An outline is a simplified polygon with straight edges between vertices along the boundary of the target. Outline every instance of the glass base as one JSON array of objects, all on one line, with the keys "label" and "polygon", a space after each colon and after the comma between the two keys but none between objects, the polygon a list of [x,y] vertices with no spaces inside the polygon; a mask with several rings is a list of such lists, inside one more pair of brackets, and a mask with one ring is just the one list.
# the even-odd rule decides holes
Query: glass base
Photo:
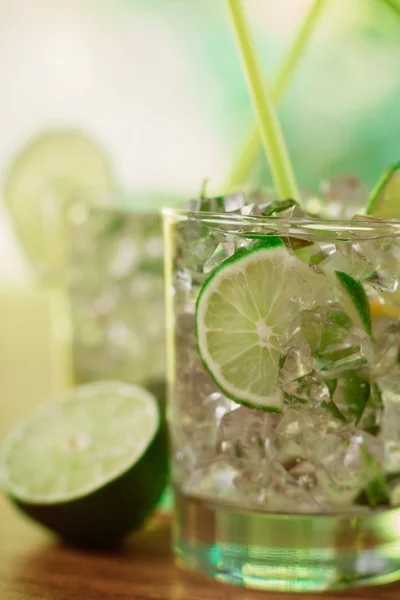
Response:
[{"label": "glass base", "polygon": [[175,498],[174,546],[178,564],[216,579],[245,587],[266,590],[307,592],[386,583],[400,579],[400,508],[376,511],[328,515],[280,515],[246,510],[185,496],[176,490]]}]

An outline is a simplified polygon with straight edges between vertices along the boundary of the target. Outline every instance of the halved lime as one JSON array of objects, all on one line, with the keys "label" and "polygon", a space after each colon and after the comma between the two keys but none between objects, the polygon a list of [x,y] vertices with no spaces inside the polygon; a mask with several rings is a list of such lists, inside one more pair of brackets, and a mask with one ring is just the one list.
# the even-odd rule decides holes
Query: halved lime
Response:
[{"label": "halved lime", "polygon": [[374,189],[367,204],[366,215],[371,215],[379,217],[396,218],[400,218],[400,161],[399,161],[386,170],[382,175]]},{"label": "halved lime", "polygon": [[82,132],[73,130],[56,130],[41,133],[26,144],[13,159],[6,173],[3,200],[11,216],[15,230],[23,249],[40,276],[59,271],[62,258],[62,229],[63,213],[70,202],[78,200],[98,202],[116,191],[116,181],[107,156],[95,141]]},{"label": "halved lime", "polygon": [[365,330],[372,337],[372,330],[370,308],[368,297],[361,283],[345,272],[339,271],[334,272],[338,287],[340,292],[341,302],[346,312],[354,324],[358,327]]},{"label": "halved lime", "polygon": [[317,304],[325,278],[312,272],[303,262],[289,253],[280,238],[273,236],[266,236],[263,241],[247,249],[241,249],[216,268],[200,290],[196,310],[196,325],[198,349],[205,367],[227,396],[242,404],[270,411],[280,411],[282,406],[282,396],[277,387],[282,342],[288,337],[292,322],[301,304],[308,308]]},{"label": "halved lime", "polygon": [[65,393],[56,401],[39,406],[12,431],[5,440],[0,461],[1,480],[6,494],[28,515],[73,543],[90,544],[104,544],[117,539],[143,522],[155,506],[165,486],[167,475],[167,456],[164,427],[161,421],[156,399],[143,388],[114,381],[104,381],[81,386]]}]

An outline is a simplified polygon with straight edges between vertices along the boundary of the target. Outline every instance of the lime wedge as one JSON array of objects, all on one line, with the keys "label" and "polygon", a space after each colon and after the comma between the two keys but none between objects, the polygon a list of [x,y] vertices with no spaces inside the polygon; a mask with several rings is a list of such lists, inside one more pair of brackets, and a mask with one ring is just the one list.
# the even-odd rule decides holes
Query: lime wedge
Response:
[{"label": "lime wedge", "polygon": [[371,194],[366,210],[366,215],[371,215],[379,217],[396,218],[400,218],[400,161],[399,161],[386,170],[382,175]]},{"label": "lime wedge", "polygon": [[372,337],[372,329],[369,300],[366,293],[361,283],[346,273],[341,271],[335,271],[334,273],[338,287],[340,292],[341,302],[346,312],[354,324],[358,327],[364,329]]},{"label": "lime wedge", "polygon": [[167,462],[164,427],[162,426],[156,399],[148,392],[140,387],[113,381],[105,381],[85,385],[68,391],[56,401],[39,406],[9,434],[4,443],[0,460],[1,479],[5,493],[28,515],[57,533],[70,542],[80,544],[103,544],[116,540],[133,528],[140,525],[155,506],[165,486],[167,474]]},{"label": "lime wedge", "polygon": [[198,349],[205,367],[225,394],[239,403],[265,410],[280,411],[283,402],[277,386],[282,343],[288,337],[293,319],[299,309],[297,302],[310,303],[315,302],[324,278],[314,273],[299,259],[289,254],[280,238],[268,235],[263,241],[248,249],[241,249],[215,269],[200,291],[196,309],[196,325]]},{"label": "lime wedge", "polygon": [[6,173],[3,200],[12,219],[14,228],[23,249],[37,272],[41,277],[60,270],[63,251],[62,243],[63,235],[62,227],[65,207],[72,201],[79,200],[98,202],[116,191],[115,179],[107,157],[97,143],[79,131],[51,131],[39,134],[20,150],[11,163]]}]

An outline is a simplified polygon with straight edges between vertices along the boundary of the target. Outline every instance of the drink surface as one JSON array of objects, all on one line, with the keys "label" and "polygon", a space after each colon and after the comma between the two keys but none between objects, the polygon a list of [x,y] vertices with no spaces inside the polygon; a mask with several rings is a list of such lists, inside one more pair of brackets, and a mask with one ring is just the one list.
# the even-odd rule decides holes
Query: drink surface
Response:
[{"label": "drink surface", "polygon": [[[184,495],[245,509],[275,513],[362,513],[400,504],[400,313],[400,238],[397,224],[358,217],[350,224],[315,221],[302,217],[297,206],[289,203],[283,211],[261,219],[232,214],[223,216],[189,213],[171,216],[167,228],[167,246],[172,254],[172,264],[169,301],[169,338],[171,398],[170,407],[174,483]],[[254,330],[239,333],[237,312],[254,324]],[[258,273],[250,270],[251,257],[263,245],[269,248],[258,253]],[[251,295],[257,314],[253,317],[243,298]],[[214,315],[220,326],[201,331]],[[279,252],[270,248],[272,239],[278,240]],[[203,317],[198,316],[205,296]],[[205,290],[213,284],[208,298]],[[253,394],[256,379],[258,394]]]}]

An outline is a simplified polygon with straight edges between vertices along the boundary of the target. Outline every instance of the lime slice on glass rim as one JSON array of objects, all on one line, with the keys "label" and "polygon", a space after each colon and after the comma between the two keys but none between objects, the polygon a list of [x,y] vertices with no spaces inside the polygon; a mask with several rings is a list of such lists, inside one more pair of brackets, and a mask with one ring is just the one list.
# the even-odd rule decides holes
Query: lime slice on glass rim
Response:
[{"label": "lime slice on glass rim", "polygon": [[163,491],[167,480],[167,458],[165,429],[155,397],[141,387],[114,381],[104,381],[84,385],[67,391],[55,401],[38,406],[8,434],[4,442],[0,459],[0,473],[3,490],[24,513],[73,544],[102,545],[114,542],[132,529],[142,524],[155,506]]},{"label": "lime slice on glass rim", "polygon": [[312,272],[303,262],[289,253],[281,239],[275,236],[268,236],[248,249],[241,248],[214,270],[201,289],[196,306],[196,330],[198,350],[205,367],[221,390],[230,398],[243,405],[268,411],[282,411],[283,399],[277,385],[282,342],[290,332],[291,322],[299,307],[292,301],[297,299],[311,307],[324,292],[325,278]]},{"label": "lime slice on glass rim", "polygon": [[14,229],[22,247],[35,270],[41,277],[61,270],[63,257],[63,216],[68,204],[76,200],[99,202],[114,193],[117,189],[116,180],[107,156],[95,141],[82,132],[73,130],[56,130],[38,134],[21,149],[11,162],[6,173],[3,200],[12,220]]},{"label": "lime slice on glass rim", "polygon": [[[366,215],[383,219],[400,219],[400,160],[386,170],[382,175],[371,194],[366,210]],[[376,310],[377,306],[373,306],[374,312],[382,312],[381,316],[393,316],[389,314],[394,312],[394,316],[398,316],[400,305],[400,287],[395,290],[390,292],[383,291],[380,296],[385,300],[385,304],[380,306],[380,309]]]},{"label": "lime slice on glass rim", "polygon": [[347,273],[340,271],[334,271],[337,286],[340,292],[341,302],[347,314],[355,325],[360,328],[365,330],[369,336],[372,336],[372,329],[370,307],[368,297],[361,283]]},{"label": "lime slice on glass rim", "polygon": [[378,217],[395,218],[400,218],[400,160],[384,172],[372,192],[366,208],[366,215],[370,215]]}]

